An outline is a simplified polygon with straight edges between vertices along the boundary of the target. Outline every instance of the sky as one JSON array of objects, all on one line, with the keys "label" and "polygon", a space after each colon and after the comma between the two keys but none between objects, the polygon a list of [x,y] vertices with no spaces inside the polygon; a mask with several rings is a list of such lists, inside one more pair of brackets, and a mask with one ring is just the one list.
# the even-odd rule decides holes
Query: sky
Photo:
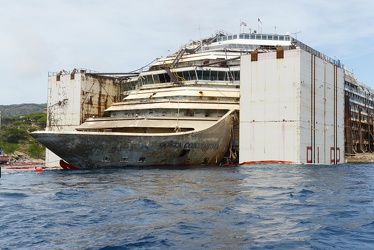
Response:
[{"label": "sky", "polygon": [[82,68],[102,72],[128,72],[149,64],[156,58],[163,57],[176,51],[183,45],[191,41],[210,36],[220,29],[233,34],[241,32],[240,22],[245,22],[248,26],[243,26],[245,33],[259,28],[258,18],[262,21],[261,33],[291,34],[302,42],[332,58],[338,58],[346,69],[354,73],[358,81],[374,89],[374,77],[372,73],[374,65],[374,1],[370,0],[302,0],[296,1],[280,0],[191,0],[187,1],[177,0],[6,0],[0,0],[0,105],[31,103],[47,103],[48,72],[70,71],[75,68]]}]

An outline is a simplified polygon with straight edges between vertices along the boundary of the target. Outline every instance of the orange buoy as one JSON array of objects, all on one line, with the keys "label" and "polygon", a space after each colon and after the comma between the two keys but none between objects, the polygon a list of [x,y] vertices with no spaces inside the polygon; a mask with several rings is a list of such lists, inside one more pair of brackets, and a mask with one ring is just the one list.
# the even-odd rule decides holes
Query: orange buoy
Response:
[{"label": "orange buoy", "polygon": [[39,166],[34,169],[38,172],[42,172],[42,167]]}]

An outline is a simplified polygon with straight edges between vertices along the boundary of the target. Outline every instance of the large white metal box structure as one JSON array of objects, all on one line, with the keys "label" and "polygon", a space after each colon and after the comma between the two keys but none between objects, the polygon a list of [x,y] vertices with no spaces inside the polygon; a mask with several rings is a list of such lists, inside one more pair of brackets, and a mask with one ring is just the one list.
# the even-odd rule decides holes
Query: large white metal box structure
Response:
[{"label": "large white metal box structure", "polygon": [[[115,83],[115,79],[88,73],[84,70],[79,71],[75,70],[71,72],[62,71],[57,74],[50,75],[48,79],[47,123],[46,131],[74,131],[76,127],[82,123],[88,118],[94,116],[101,116],[103,111],[117,101],[120,93],[119,85]],[[46,148],[46,167],[54,167],[59,166],[60,158]]]},{"label": "large white metal box structure", "polygon": [[240,118],[239,159],[241,163],[272,162],[279,162],[301,164],[305,163],[324,164],[344,163],[344,73],[343,69],[318,54],[313,54],[301,49],[292,49],[290,50],[282,50],[280,54],[276,52],[260,53],[255,58],[250,55],[241,56],[240,111]]}]

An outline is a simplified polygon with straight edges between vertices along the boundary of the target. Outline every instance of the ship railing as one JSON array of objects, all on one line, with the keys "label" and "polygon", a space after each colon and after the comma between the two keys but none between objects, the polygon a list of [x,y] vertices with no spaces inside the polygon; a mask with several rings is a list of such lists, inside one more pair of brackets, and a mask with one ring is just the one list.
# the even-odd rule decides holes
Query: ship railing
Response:
[{"label": "ship railing", "polygon": [[358,88],[345,87],[344,89],[350,96],[350,100],[359,102],[365,105],[372,105],[373,101],[374,95],[373,91],[368,87],[364,85],[358,85]]},{"label": "ship railing", "polygon": [[368,86],[363,83],[357,81],[357,80],[352,73],[345,70],[345,81],[349,83],[355,87],[349,86],[346,88],[344,89],[347,91],[358,95],[362,95],[366,97],[370,97],[372,100],[374,97],[374,90]]},{"label": "ship railing", "polygon": [[292,38],[292,43],[299,47],[299,48],[312,54],[328,62],[341,68],[344,68],[344,66],[345,65],[341,64],[340,60],[336,59],[332,59],[332,58],[314,49],[305,44],[294,38]]},{"label": "ship railing", "polygon": [[74,68],[74,69],[69,71],[62,69],[61,71],[57,72],[48,72],[48,77],[53,76],[55,76],[59,74],[62,75],[66,75],[74,73],[99,73],[99,71],[90,70],[82,68]]},{"label": "ship railing", "polygon": [[193,40],[181,46],[180,50],[185,49],[189,49],[191,48],[196,51],[200,49],[204,44],[208,44],[216,40],[221,36],[227,36],[231,34],[223,30],[217,30],[214,34],[209,37],[204,38],[199,40]]}]

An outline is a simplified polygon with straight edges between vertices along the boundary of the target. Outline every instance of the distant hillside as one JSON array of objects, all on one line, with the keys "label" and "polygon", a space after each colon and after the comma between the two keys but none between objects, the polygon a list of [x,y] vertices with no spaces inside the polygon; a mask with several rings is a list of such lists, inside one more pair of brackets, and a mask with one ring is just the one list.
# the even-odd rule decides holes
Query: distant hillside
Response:
[{"label": "distant hillside", "polygon": [[[9,117],[2,117],[1,121],[0,136],[0,146],[2,146],[4,155],[12,156],[11,162],[22,161],[23,157],[19,158],[20,152],[26,154],[30,157],[36,159],[44,159],[45,155],[45,147],[39,143],[33,138],[30,135],[31,132],[38,130],[45,130],[47,118],[47,112],[37,112],[30,114],[25,114],[29,110],[27,107],[28,105],[30,109],[32,108],[36,108],[32,105],[27,104],[25,105],[9,105],[12,106],[23,106],[22,111],[16,111],[22,113],[22,115],[17,115]],[[39,109],[43,109],[45,105],[40,105]],[[30,159],[26,161],[32,161]]]},{"label": "distant hillside", "polygon": [[43,112],[46,109],[47,105],[48,104],[35,104],[32,103],[28,104],[22,104],[4,105],[0,105],[1,116],[4,117],[9,117],[18,116],[22,115],[35,113],[39,112]]}]

